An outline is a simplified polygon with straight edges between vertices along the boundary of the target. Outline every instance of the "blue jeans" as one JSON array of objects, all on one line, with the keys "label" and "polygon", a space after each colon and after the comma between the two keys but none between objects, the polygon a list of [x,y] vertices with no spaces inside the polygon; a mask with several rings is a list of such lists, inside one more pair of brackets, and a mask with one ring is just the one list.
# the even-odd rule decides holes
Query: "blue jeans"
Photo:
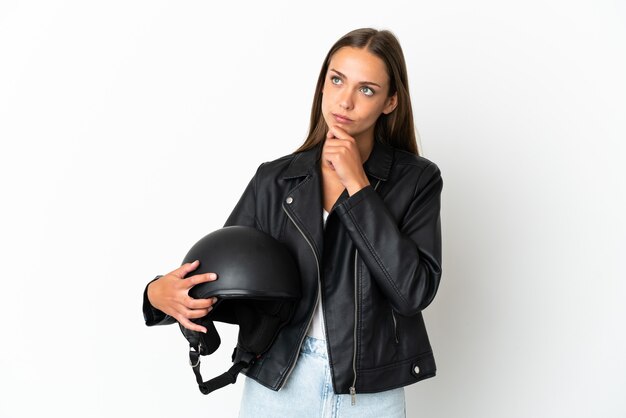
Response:
[{"label": "blue jeans", "polygon": [[336,395],[333,391],[325,341],[306,336],[295,367],[283,388],[278,391],[271,390],[251,379],[246,377],[240,409],[239,418],[286,418],[290,417],[305,418],[346,418],[350,417],[367,418],[405,418],[405,408],[404,387],[377,393],[356,395],[356,404],[351,406],[351,396],[347,394]]}]

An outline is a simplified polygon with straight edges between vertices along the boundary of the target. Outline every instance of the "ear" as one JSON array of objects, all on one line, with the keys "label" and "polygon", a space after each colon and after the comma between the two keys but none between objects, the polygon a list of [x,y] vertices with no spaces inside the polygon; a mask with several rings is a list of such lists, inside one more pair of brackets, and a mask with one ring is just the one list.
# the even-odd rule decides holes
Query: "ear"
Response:
[{"label": "ear", "polygon": [[397,107],[398,101],[397,96],[397,92],[390,96],[387,100],[385,106],[382,113],[387,114],[391,113]]}]

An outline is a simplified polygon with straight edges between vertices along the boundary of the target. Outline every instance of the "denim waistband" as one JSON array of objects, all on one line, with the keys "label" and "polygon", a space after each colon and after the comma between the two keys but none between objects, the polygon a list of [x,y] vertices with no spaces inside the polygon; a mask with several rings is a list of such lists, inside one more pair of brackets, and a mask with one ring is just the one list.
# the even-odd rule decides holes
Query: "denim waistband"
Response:
[{"label": "denim waistband", "polygon": [[309,336],[306,336],[300,351],[305,354],[317,356],[324,358],[327,358],[326,340],[317,339]]}]

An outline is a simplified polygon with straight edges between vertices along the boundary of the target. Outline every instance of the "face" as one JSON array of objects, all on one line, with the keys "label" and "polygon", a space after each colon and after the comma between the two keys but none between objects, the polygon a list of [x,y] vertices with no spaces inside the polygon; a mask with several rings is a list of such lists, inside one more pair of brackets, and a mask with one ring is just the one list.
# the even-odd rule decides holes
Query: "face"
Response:
[{"label": "face", "polygon": [[388,98],[389,86],[389,79],[384,62],[379,58],[366,50],[352,47],[343,47],[334,53],[329,64],[323,89],[322,100],[322,114],[328,126],[337,125],[358,141],[363,140],[373,140],[375,122],[382,113],[387,114],[394,110],[397,104],[397,93]]}]

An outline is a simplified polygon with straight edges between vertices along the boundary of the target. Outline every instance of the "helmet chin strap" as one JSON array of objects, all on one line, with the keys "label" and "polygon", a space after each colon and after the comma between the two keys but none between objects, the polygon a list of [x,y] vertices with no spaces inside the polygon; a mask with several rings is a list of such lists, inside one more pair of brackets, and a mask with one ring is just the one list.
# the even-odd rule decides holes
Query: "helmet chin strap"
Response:
[{"label": "helmet chin strap", "polygon": [[[219,308],[214,309],[211,313],[195,321],[207,328],[206,334],[190,330],[181,326],[182,331],[189,343],[189,360],[200,390],[204,394],[208,394],[227,385],[235,383],[238,375],[241,371],[253,365],[263,354],[269,350],[279,331],[289,320],[293,312],[294,303],[290,301],[241,299],[234,301],[222,302]],[[239,325],[239,332],[238,341],[231,357],[233,364],[225,373],[207,381],[203,380],[200,370],[200,357],[211,354],[220,346],[220,338],[213,320],[225,320]]]},{"label": "helmet chin strap", "polygon": [[237,356],[239,361],[232,365],[229,370],[218,376],[204,382],[200,370],[200,354],[202,350],[202,343],[200,342],[197,347],[190,346],[189,354],[190,360],[190,364],[194,373],[201,392],[205,395],[230,384],[234,384],[241,370],[250,366],[258,358],[254,354],[247,352],[244,353],[236,348],[233,354],[233,359]]}]

